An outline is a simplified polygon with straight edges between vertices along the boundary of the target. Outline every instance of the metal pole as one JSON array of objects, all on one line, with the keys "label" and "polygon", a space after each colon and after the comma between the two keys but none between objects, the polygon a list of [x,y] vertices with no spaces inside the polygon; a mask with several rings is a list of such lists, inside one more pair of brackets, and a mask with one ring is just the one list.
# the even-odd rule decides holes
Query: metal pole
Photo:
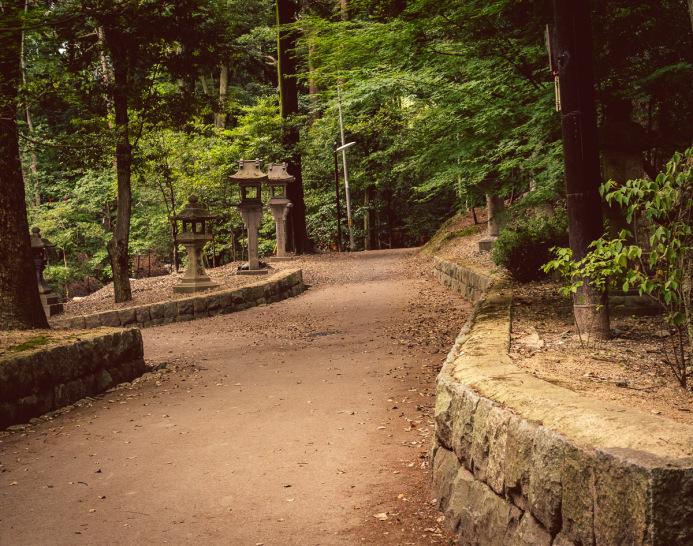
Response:
[{"label": "metal pole", "polygon": [[342,252],[342,246],[341,239],[342,241],[341,230],[341,212],[340,208],[339,187],[338,165],[337,152],[337,143],[333,142],[334,158],[335,180],[336,199],[337,219],[337,248],[338,252]]},{"label": "metal pole", "polygon": [[[350,194],[348,178],[348,174],[346,156],[346,150],[345,147],[342,151],[346,202],[348,225],[349,230],[350,250],[355,250],[355,247],[353,231],[350,201]],[[341,98],[338,86],[338,105],[341,140],[341,145],[345,146],[345,139],[343,122]]]}]

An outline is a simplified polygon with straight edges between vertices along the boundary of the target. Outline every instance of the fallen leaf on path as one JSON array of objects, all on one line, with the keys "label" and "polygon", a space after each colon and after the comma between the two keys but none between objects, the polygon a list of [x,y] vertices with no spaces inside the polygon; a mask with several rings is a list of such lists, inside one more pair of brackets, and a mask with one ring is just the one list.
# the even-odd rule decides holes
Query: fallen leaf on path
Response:
[{"label": "fallen leaf on path", "polygon": [[17,481],[13,481],[13,482],[9,484],[9,486],[13,486],[18,485],[18,482]]},{"label": "fallen leaf on path", "polygon": [[376,514],[372,517],[374,517],[380,520],[380,521],[384,521],[388,519],[387,513],[378,513],[380,514]]}]

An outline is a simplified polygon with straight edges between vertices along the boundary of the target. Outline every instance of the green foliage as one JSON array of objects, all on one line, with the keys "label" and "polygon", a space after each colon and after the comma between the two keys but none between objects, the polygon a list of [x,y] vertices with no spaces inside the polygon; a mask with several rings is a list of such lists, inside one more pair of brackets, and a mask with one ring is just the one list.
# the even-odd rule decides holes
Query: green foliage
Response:
[{"label": "green foliage", "polygon": [[634,234],[624,229],[615,240],[598,239],[590,245],[592,249],[583,259],[575,262],[569,249],[555,248],[556,258],[544,266],[544,271],[559,270],[567,282],[563,293],[574,293],[585,279],[600,290],[617,289],[626,292],[632,288],[655,297],[665,309],[667,322],[678,331],[678,345],[673,348],[672,368],[682,386],[686,385],[686,368],[682,338],[687,335],[689,342],[693,341],[690,319],[693,313],[691,294],[693,235],[691,216],[693,205],[693,147],[682,154],[677,152],[655,180],[632,180],[618,188],[613,181],[601,186],[601,192],[608,203],[616,202],[623,207],[628,222],[640,221],[645,222],[650,234],[649,240],[629,243]]},{"label": "green foliage", "polygon": [[525,222],[513,226],[509,226],[503,229],[493,247],[492,258],[495,263],[505,268],[516,281],[523,283],[537,280],[543,276],[542,266],[551,258],[551,248],[567,243],[567,221],[564,209],[559,209],[554,217],[542,216],[534,217]]}]

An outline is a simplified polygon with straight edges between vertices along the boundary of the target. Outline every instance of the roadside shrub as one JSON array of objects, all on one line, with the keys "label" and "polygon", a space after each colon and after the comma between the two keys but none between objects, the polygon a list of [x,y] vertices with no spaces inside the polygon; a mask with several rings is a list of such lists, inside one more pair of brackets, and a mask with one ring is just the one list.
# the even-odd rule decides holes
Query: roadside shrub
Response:
[{"label": "roadside shrub", "polygon": [[525,223],[519,225],[509,226],[502,230],[493,248],[492,257],[494,263],[505,268],[514,280],[523,283],[534,281],[546,276],[540,267],[552,259],[550,249],[554,247],[567,246],[568,242],[567,225],[565,210],[559,209],[554,217],[542,216],[532,218]]}]

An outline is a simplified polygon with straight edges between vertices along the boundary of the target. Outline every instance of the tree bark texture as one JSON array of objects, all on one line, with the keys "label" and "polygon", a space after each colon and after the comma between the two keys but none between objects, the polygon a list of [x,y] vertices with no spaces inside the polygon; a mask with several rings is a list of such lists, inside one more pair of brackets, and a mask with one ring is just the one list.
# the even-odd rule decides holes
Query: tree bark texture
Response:
[{"label": "tree bark texture", "polygon": [[296,67],[295,50],[297,46],[297,31],[293,29],[288,29],[284,26],[295,22],[301,8],[300,1],[286,0],[276,0],[276,11],[278,30],[278,50],[277,69],[280,94],[280,115],[285,122],[283,134],[284,145],[289,150],[291,155],[288,159],[288,171],[296,178],[295,182],[289,185],[287,191],[287,196],[293,205],[290,211],[288,221],[294,252],[299,255],[311,250],[306,227],[304,193],[302,181],[302,171],[301,158],[298,147],[300,137],[298,128],[292,122],[291,118],[298,113],[298,85],[296,75]]},{"label": "tree bark texture", "polygon": [[220,110],[215,117],[215,127],[217,128],[224,129],[226,124],[227,115],[228,91],[228,87],[229,69],[227,65],[222,65],[220,69],[219,101]]},{"label": "tree bark texture", "polygon": [[[562,128],[570,246],[575,261],[579,261],[587,254],[589,244],[603,235],[602,206],[598,189],[601,184],[594,88],[592,40],[589,6],[588,0],[554,0],[555,23],[552,52],[554,66],[558,68],[560,89]],[[589,284],[589,279],[583,279],[583,284],[577,291],[574,301],[574,312],[577,326],[582,334],[598,339],[607,339],[610,335],[607,296]]]},{"label": "tree bark texture", "polygon": [[0,146],[0,330],[48,328],[48,324],[40,299],[30,247],[29,229],[26,212],[25,194],[19,150],[17,121],[18,87],[21,80],[21,14],[23,10],[23,1],[11,0],[0,3],[0,13],[9,30],[3,31],[0,52]]},{"label": "tree bark texture", "polygon": [[128,96],[129,64],[128,54],[133,55],[137,52],[128,52],[126,39],[115,25],[110,27],[105,24],[105,38],[111,54],[114,81],[113,92],[113,105],[115,116],[115,129],[117,134],[116,153],[117,191],[118,203],[116,223],[112,238],[107,245],[113,275],[114,289],[114,301],[118,303],[133,300],[129,278],[129,238],[131,215],[131,181],[132,147],[129,138]]}]

